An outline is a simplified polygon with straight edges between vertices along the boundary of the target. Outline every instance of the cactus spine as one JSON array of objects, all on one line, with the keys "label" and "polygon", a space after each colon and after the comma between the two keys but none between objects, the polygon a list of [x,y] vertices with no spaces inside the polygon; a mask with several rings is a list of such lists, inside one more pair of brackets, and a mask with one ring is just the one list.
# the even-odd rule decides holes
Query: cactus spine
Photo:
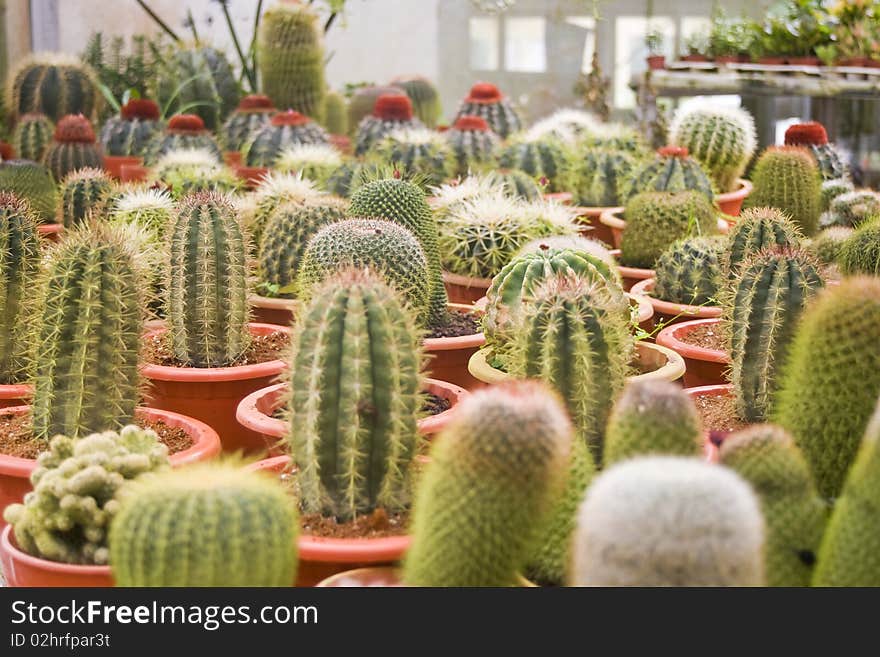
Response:
[{"label": "cactus spine", "polygon": [[276,114],[268,123],[257,130],[245,145],[242,152],[244,161],[250,166],[258,166],[269,167],[274,166],[276,160],[282,151],[292,146],[303,144],[327,144],[329,139],[323,128],[308,117],[292,110]]},{"label": "cactus spine", "polygon": [[94,73],[91,68],[78,59],[52,53],[39,53],[23,59],[7,78],[6,105],[11,117],[15,119],[29,113],[42,113],[54,122],[66,115],[79,114],[94,118],[102,104]]},{"label": "cactus spine", "polygon": [[800,247],[802,238],[797,226],[781,210],[767,207],[758,207],[744,210],[735,224],[731,228],[726,239],[727,245],[722,251],[722,271],[727,281],[732,281],[743,262],[764,249],[777,247],[794,249]]},{"label": "cactus spine", "polygon": [[501,168],[508,169],[518,169],[537,179],[547,179],[547,191],[554,192],[567,191],[571,186],[570,162],[567,152],[561,143],[549,138],[535,141],[520,140],[515,141],[502,148],[498,156],[498,163]]},{"label": "cactus spine", "polygon": [[154,136],[147,148],[145,155],[145,162],[149,165],[154,165],[165,155],[173,151],[188,150],[209,151],[218,164],[222,162],[222,154],[219,146],[212,136],[205,127],[203,120],[198,116],[191,114],[179,114],[171,117],[164,132]]},{"label": "cactus spine", "polygon": [[864,223],[849,237],[842,243],[838,259],[841,271],[844,275],[849,276],[862,274],[867,275],[880,276],[880,214],[873,219]]},{"label": "cactus spine", "polygon": [[113,156],[143,156],[150,142],[162,129],[159,107],[155,102],[144,99],[132,99],[122,107],[119,116],[108,119],[102,127],[100,135],[100,143],[105,154]]},{"label": "cactus spine", "polygon": [[89,214],[103,205],[107,197],[113,189],[113,184],[110,178],[102,169],[88,168],[83,168],[74,171],[67,175],[61,183],[59,190],[60,204],[58,211],[58,223],[62,223],[66,228],[70,228],[84,221]]},{"label": "cactus spine", "polygon": [[260,95],[248,95],[241,100],[238,106],[230,115],[225,122],[220,132],[221,141],[226,151],[241,151],[244,146],[252,137],[256,131],[266,125],[277,111],[268,96]]},{"label": "cactus spine", "polygon": [[54,125],[45,115],[36,113],[22,115],[14,131],[12,143],[18,158],[39,162],[42,161],[46,150],[51,142],[54,131]]},{"label": "cactus spine", "polygon": [[276,171],[300,175],[301,177],[314,181],[323,187],[326,182],[343,164],[342,154],[332,146],[324,144],[300,144],[288,148],[282,151],[274,161],[274,167]]},{"label": "cactus spine", "polygon": [[379,96],[376,100],[372,113],[363,118],[357,126],[355,145],[355,156],[365,156],[375,145],[396,130],[413,128],[424,128],[422,122],[414,117],[411,102],[406,94],[398,93]]},{"label": "cactus spine", "polygon": [[463,116],[477,116],[485,120],[494,132],[504,139],[510,135],[519,131],[523,126],[521,119],[508,98],[504,97],[496,86],[488,83],[477,83],[471,89],[468,95],[461,103],[455,120]]},{"label": "cactus spine", "polygon": [[724,242],[720,237],[693,237],[675,243],[662,253],[655,264],[655,282],[653,295],[660,299],[677,303],[691,305],[717,304],[717,297],[721,280],[721,267],[719,261]]},{"label": "cactus spine", "polygon": [[625,151],[621,151],[598,148],[590,148],[585,151],[576,168],[574,189],[577,205],[592,207],[616,207],[621,203],[620,188],[622,181],[630,176],[638,164],[635,156]]},{"label": "cactus spine", "polygon": [[428,129],[400,129],[392,132],[384,139],[376,145],[375,152],[379,158],[398,167],[409,177],[419,176],[426,184],[435,185],[441,184],[454,175],[455,166],[453,153],[444,136]]},{"label": "cactus spine", "polygon": [[69,173],[75,170],[87,167],[101,169],[103,165],[101,154],[96,142],[96,138],[90,122],[83,115],[69,115],[62,118],[56,126],[53,141],[47,149],[44,156],[44,163],[49,169],[56,181],[60,181]]},{"label": "cactus spine", "polygon": [[455,123],[444,135],[448,141],[456,159],[458,175],[466,175],[471,168],[487,164],[493,159],[500,143],[498,136],[493,133],[483,118],[470,116],[461,116]]},{"label": "cactus spine", "polygon": [[0,192],[6,192],[11,193],[28,202],[37,219],[42,222],[53,221],[56,213],[56,191],[55,182],[47,168],[40,164],[27,160],[6,160],[0,163]]},{"label": "cactus spine", "polygon": [[645,192],[680,192],[690,190],[702,194],[710,203],[713,198],[713,188],[710,179],[697,161],[689,157],[687,148],[676,146],[668,146],[658,150],[655,158],[636,168],[630,176],[622,180],[620,190],[621,200],[625,203],[638,194]]},{"label": "cactus spine", "polygon": [[799,147],[785,146],[767,148],[757,161],[752,174],[755,189],[745,202],[747,207],[769,206],[785,211],[806,236],[811,236],[817,231],[821,204],[821,180],[815,161],[807,150]]}]

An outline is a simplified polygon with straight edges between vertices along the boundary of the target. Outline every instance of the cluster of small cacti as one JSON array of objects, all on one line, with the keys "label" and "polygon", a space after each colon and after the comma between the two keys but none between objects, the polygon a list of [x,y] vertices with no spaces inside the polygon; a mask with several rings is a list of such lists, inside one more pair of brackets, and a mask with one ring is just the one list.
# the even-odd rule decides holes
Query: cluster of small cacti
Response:
[{"label": "cluster of small cacti", "polygon": [[248,95],[241,99],[237,107],[228,117],[219,132],[221,144],[228,151],[241,151],[246,143],[250,140],[255,132],[269,122],[272,117],[277,111],[269,97],[264,95]]},{"label": "cluster of small cacti", "polygon": [[41,162],[52,139],[54,131],[54,125],[44,114],[36,113],[30,113],[22,116],[16,125],[13,135],[12,144],[18,158]]},{"label": "cluster of small cacti", "polygon": [[821,179],[815,160],[805,148],[793,146],[767,148],[757,160],[752,175],[754,186],[753,192],[746,198],[745,205],[749,207],[773,207],[786,212],[806,236],[812,236],[817,230],[821,205]]},{"label": "cluster of small cacti", "polygon": [[335,148],[326,144],[297,144],[283,150],[274,161],[274,167],[276,171],[300,175],[323,186],[326,182],[343,164],[342,154]]},{"label": "cluster of small cacti", "polygon": [[873,219],[863,223],[841,244],[837,260],[842,273],[847,276],[863,274],[865,275],[880,276],[880,214]]},{"label": "cluster of small cacti", "polygon": [[101,169],[87,167],[75,170],[66,176],[61,182],[59,189],[59,202],[57,222],[63,224],[66,228],[70,228],[84,221],[93,212],[103,207],[113,187],[113,180]]},{"label": "cluster of small cacti", "polygon": [[54,53],[39,53],[23,59],[7,79],[6,106],[13,120],[30,113],[42,113],[55,122],[67,115],[82,114],[93,119],[102,104],[102,97],[98,89],[96,77],[92,69],[78,59]]},{"label": "cluster of small cacti", "polygon": [[269,167],[274,166],[276,160],[282,151],[292,146],[304,144],[327,144],[329,139],[327,134],[321,126],[307,116],[293,110],[289,110],[274,115],[269,122],[257,129],[242,149],[242,157],[247,166],[258,167]]},{"label": "cluster of small cacti", "polygon": [[620,186],[620,197],[622,201],[627,202],[638,194],[646,192],[673,192],[690,191],[702,194],[710,203],[714,195],[712,182],[698,162],[689,156],[687,148],[676,146],[668,146],[658,150],[657,155],[646,163],[636,167],[629,176],[622,180]]},{"label": "cluster of small cacti", "polygon": [[500,91],[495,85],[488,83],[476,83],[459,106],[456,119],[462,116],[476,116],[484,119],[495,133],[505,139],[512,134],[521,130],[523,126],[522,121],[510,100],[502,95]]},{"label": "cluster of small cacti", "polygon": [[378,158],[393,165],[408,176],[417,176],[427,184],[438,185],[452,177],[455,172],[455,159],[451,148],[442,134],[423,128],[395,130],[375,145],[373,151]]},{"label": "cluster of small cacti", "polygon": [[571,165],[568,153],[562,144],[552,139],[547,138],[533,141],[522,139],[513,140],[501,149],[497,158],[499,166],[503,169],[517,169],[523,171],[534,179],[546,180],[547,190],[551,192],[560,192],[569,190],[571,186]]},{"label": "cluster of small cacti", "polygon": [[68,173],[85,167],[102,168],[103,162],[100,149],[96,143],[96,138],[91,123],[84,115],[66,115],[56,125],[52,141],[46,150],[43,161],[52,174],[56,181],[61,181]]},{"label": "cluster of small cacti", "polygon": [[23,503],[10,505],[4,512],[4,518],[13,527],[16,543],[24,552],[50,561],[84,565],[106,565],[109,560],[108,537],[113,521],[119,512],[124,487],[140,477],[160,472],[168,467],[167,449],[154,432],[126,425],[117,432],[105,431],[76,439],[63,435],[54,436],[37,460],[37,465],[30,477],[34,489],[25,495]]},{"label": "cluster of small cacti", "polygon": [[621,202],[620,188],[623,180],[627,179],[637,166],[636,157],[628,152],[602,148],[588,148],[584,152],[575,168],[573,189],[578,205],[590,207],[617,207]]},{"label": "cluster of small cacti", "polygon": [[822,180],[846,179],[849,175],[848,168],[843,159],[836,149],[828,140],[827,133],[823,125],[817,122],[809,122],[792,125],[787,129],[784,138],[785,145],[808,148],[816,160]]},{"label": "cluster of small cacti", "polygon": [[698,306],[705,305],[718,305],[718,294],[722,279],[720,259],[726,241],[720,237],[702,237],[698,236],[682,240],[673,244],[662,253],[655,263],[655,282],[652,294],[657,298],[675,303]]},{"label": "cluster of small cacti", "polygon": [[29,160],[4,160],[0,165],[0,191],[14,194],[20,198],[27,201],[38,219],[42,222],[54,221],[56,210],[56,187],[52,175],[45,166]]},{"label": "cluster of small cacti", "polygon": [[112,156],[143,156],[150,142],[162,129],[159,107],[154,101],[143,99],[132,99],[122,106],[119,116],[111,117],[103,124],[100,135],[100,143],[104,154]]},{"label": "cluster of small cacti", "polygon": [[784,212],[775,208],[763,207],[745,209],[729,231],[721,257],[722,272],[726,280],[732,280],[741,264],[751,256],[767,248],[796,248],[801,245],[802,237],[797,227]]},{"label": "cluster of small cacti", "polygon": [[372,112],[361,120],[357,127],[355,150],[355,155],[360,156],[364,155],[380,141],[396,130],[412,128],[421,128],[425,125],[414,116],[411,102],[408,96],[399,91],[398,93],[379,96],[376,100]]},{"label": "cluster of small cacti", "polygon": [[208,130],[202,118],[194,114],[179,114],[171,117],[164,131],[154,136],[149,144],[145,153],[145,162],[149,165],[153,165],[163,156],[173,151],[186,150],[204,150],[209,152],[218,163],[222,162],[222,154],[219,146],[214,138]]},{"label": "cluster of small cacti", "polygon": [[465,115],[458,118],[450,129],[443,134],[448,141],[456,160],[458,174],[465,175],[474,167],[480,167],[492,161],[499,146],[500,139],[490,128],[487,122],[479,117]]},{"label": "cluster of small cacti", "polygon": [[834,226],[856,227],[871,217],[880,216],[880,193],[865,189],[860,189],[842,193],[831,199],[828,210],[820,217],[820,223],[823,227]]}]

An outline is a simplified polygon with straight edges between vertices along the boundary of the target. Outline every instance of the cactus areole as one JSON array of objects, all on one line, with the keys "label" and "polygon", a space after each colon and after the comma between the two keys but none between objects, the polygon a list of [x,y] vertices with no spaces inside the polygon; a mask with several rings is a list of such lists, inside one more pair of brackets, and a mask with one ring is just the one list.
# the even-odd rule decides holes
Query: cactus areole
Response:
[{"label": "cactus areole", "polygon": [[90,121],[82,114],[64,116],[55,127],[54,136],[55,141],[65,143],[93,143],[97,140]]},{"label": "cactus areole", "polygon": [[488,104],[500,102],[503,97],[498,87],[490,83],[477,83],[472,87],[468,96],[464,102]]},{"label": "cactus areole", "polygon": [[786,131],[784,139],[785,146],[816,146],[828,144],[828,138],[826,130],[822,124],[817,122],[807,122],[790,126]]},{"label": "cactus areole", "polygon": [[373,111],[373,116],[388,121],[410,121],[413,117],[413,110],[411,101],[408,96],[401,94],[387,94],[379,97],[376,102]]},{"label": "cactus areole", "polygon": [[193,114],[179,114],[172,117],[169,121],[167,129],[167,133],[178,134],[197,134],[205,131],[205,124],[201,117]]},{"label": "cactus areole", "polygon": [[158,105],[154,101],[147,99],[131,99],[121,108],[120,113],[123,118],[127,120],[133,120],[138,119],[143,120],[156,121],[160,119],[160,111]]}]

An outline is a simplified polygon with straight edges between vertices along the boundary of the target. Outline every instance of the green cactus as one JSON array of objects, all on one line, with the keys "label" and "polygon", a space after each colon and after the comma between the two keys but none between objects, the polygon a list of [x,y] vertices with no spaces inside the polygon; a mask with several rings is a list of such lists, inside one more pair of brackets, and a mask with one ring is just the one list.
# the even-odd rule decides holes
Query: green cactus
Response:
[{"label": "green cactus", "polygon": [[579,513],[569,584],[577,586],[759,586],[764,584],[763,550],[765,530],[759,502],[749,485],[735,472],[690,458],[660,456],[638,458],[618,464],[602,474],[590,487]]},{"label": "green cactus", "polygon": [[81,565],[107,565],[109,556],[108,534],[119,509],[124,488],[139,477],[168,468],[168,451],[154,432],[126,425],[119,432],[107,431],[75,439],[62,435],[53,436],[48,448],[37,458],[37,465],[30,477],[34,490],[26,495],[22,504],[13,504],[5,509],[4,518],[13,526],[16,543],[24,552],[49,561]]},{"label": "green cactus", "polygon": [[626,152],[638,158],[642,158],[645,154],[649,152],[649,148],[642,133],[636,128],[627,124],[619,123],[607,123],[592,131],[588,131],[580,138],[580,145],[585,148],[599,148],[605,150]]},{"label": "green cactus", "polygon": [[50,171],[56,181],[61,181],[69,173],[78,169],[89,167],[99,169],[103,168],[103,161],[92,126],[83,115],[69,115],[62,118],[56,126],[53,140],[46,150],[43,162]]},{"label": "green cactus", "polygon": [[289,402],[289,450],[298,468],[297,479],[303,511],[346,520],[381,507],[390,512],[402,511],[409,505],[411,464],[420,443],[415,421],[422,403],[420,392],[421,336],[408,310],[394,291],[375,275],[363,269],[347,269],[335,273],[315,291],[312,302],[304,306],[302,316],[298,318],[292,343],[293,354],[289,371],[291,395]]},{"label": "green cactus", "polygon": [[800,321],[774,400],[773,420],[789,431],[810,465],[820,494],[827,499],[838,496],[880,392],[880,351],[876,348],[880,337],[880,279],[869,277],[852,277],[823,292],[809,307]]},{"label": "green cactus", "polygon": [[821,204],[821,180],[816,163],[808,151],[799,147],[784,147],[767,148],[756,162],[752,175],[754,189],[745,202],[745,207],[773,207],[788,213],[799,228],[806,236],[812,236],[817,230]]},{"label": "green cactus", "polygon": [[442,116],[442,108],[439,91],[431,81],[421,76],[405,76],[396,78],[392,81],[392,85],[400,88],[405,92],[412,102],[414,114],[427,127],[431,129],[436,127]]},{"label": "green cactus", "polygon": [[768,207],[755,207],[743,211],[737,221],[731,228],[726,239],[726,247],[722,250],[721,267],[724,277],[728,282],[733,280],[743,262],[764,249],[776,247],[793,249],[801,246],[802,236],[798,228],[783,211]]},{"label": "green cactus", "polygon": [[837,195],[830,203],[829,210],[822,217],[822,226],[843,226],[855,228],[872,217],[880,215],[880,193],[865,189],[861,189]]},{"label": "green cactus", "polygon": [[81,114],[94,119],[102,104],[102,97],[98,89],[95,73],[90,67],[76,58],[56,53],[37,53],[23,59],[7,78],[6,106],[13,121],[28,113],[42,113],[55,123],[64,116]]},{"label": "green cactus", "polygon": [[622,236],[620,262],[626,266],[651,268],[667,248],[679,240],[692,236],[710,236],[718,234],[717,215],[710,201],[701,193],[694,191],[676,192],[645,192],[637,195],[627,202],[624,214],[627,224]]},{"label": "green cactus", "polygon": [[51,174],[45,166],[29,160],[6,160],[0,163],[0,192],[6,192],[11,193],[28,202],[39,221],[44,222],[50,222],[54,221],[56,209],[56,186]]},{"label": "green cactus", "polygon": [[297,540],[299,521],[295,501],[279,482],[261,473],[247,471],[234,464],[199,464],[145,478],[128,487],[111,525],[109,536],[110,559],[115,585],[127,587],[191,587],[290,586],[294,582],[297,568]]},{"label": "green cactus", "polygon": [[325,144],[329,143],[329,137],[322,127],[308,117],[292,110],[275,114],[268,123],[255,131],[242,150],[242,157],[247,166],[253,166],[272,167],[281,152],[290,147],[305,144]]},{"label": "green cactus", "polygon": [[616,265],[616,260],[604,243],[577,234],[575,235],[557,235],[537,238],[528,243],[517,253],[517,257],[527,253],[535,253],[551,249],[566,249],[584,252],[611,265]]},{"label": "green cactus", "polygon": [[831,266],[836,264],[844,244],[855,232],[853,228],[841,226],[832,226],[823,230],[810,240],[806,246],[807,250],[825,266]]},{"label": "green cactus", "polygon": [[219,165],[223,160],[220,147],[209,131],[205,128],[205,124],[200,117],[190,114],[179,114],[171,117],[164,132],[155,135],[148,145],[144,155],[145,163],[150,166],[154,165],[164,156],[173,151],[188,150],[208,151]]},{"label": "green cactus", "polygon": [[827,507],[818,495],[806,461],[790,437],[783,429],[770,425],[759,425],[740,431],[725,439],[720,449],[720,462],[743,477],[758,495],[765,521],[766,536],[765,549],[766,584],[770,586],[809,586],[827,518]]},{"label": "green cactus", "polygon": [[266,125],[277,111],[268,96],[260,95],[250,95],[243,97],[238,106],[228,117],[219,132],[220,140],[226,151],[241,151],[246,143],[250,140],[256,131]]},{"label": "green cactus", "polygon": [[381,86],[370,85],[357,88],[351,96],[348,105],[348,126],[350,135],[355,136],[358,128],[362,120],[367,116],[373,113],[376,102],[380,96],[387,95],[398,95],[405,92],[400,87],[392,86]]},{"label": "green cactus", "polygon": [[832,144],[828,143],[823,145],[811,145],[809,149],[816,161],[823,180],[831,180],[849,177],[849,169],[842,156]]},{"label": "green cactus", "polygon": [[54,133],[54,125],[45,115],[37,113],[24,114],[17,124],[13,134],[12,143],[18,158],[41,162]]},{"label": "green cactus", "polygon": [[722,280],[720,260],[725,241],[721,236],[713,237],[691,237],[675,243],[665,250],[655,263],[655,282],[652,294],[656,298],[675,303],[698,306],[707,305],[718,305],[717,297]]},{"label": "green cactus", "polygon": [[529,142],[525,139],[514,140],[502,148],[497,157],[499,166],[504,169],[518,169],[522,171],[536,179],[546,179],[548,192],[564,192],[572,188],[571,162],[569,154],[561,143],[549,138]]},{"label": "green cactus", "polygon": [[590,207],[617,207],[622,201],[619,191],[621,181],[629,177],[637,166],[637,158],[626,151],[619,151],[601,148],[590,148],[585,151],[577,164],[573,189],[576,197],[575,201],[578,205]]},{"label": "green cactus", "polygon": [[332,146],[321,144],[299,144],[287,148],[280,153],[274,162],[274,169],[280,172],[300,175],[315,182],[320,186],[326,186],[328,179],[337,172],[343,164],[343,158],[340,152]]},{"label": "green cactus", "polygon": [[324,121],[326,87],[324,73],[324,49],[317,23],[318,16],[306,4],[281,2],[266,11],[260,23],[257,42],[257,59],[263,91],[281,108],[294,110],[311,117],[320,123]]},{"label": "green cactus", "polygon": [[143,156],[150,142],[163,128],[158,105],[153,101],[145,99],[131,99],[122,107],[119,115],[108,119],[102,127],[100,135],[100,143],[105,154],[113,156]]},{"label": "green cactus", "polygon": [[654,158],[635,168],[631,175],[621,180],[619,192],[622,202],[627,203],[637,195],[646,192],[676,192],[689,191],[702,194],[710,203],[714,195],[712,182],[698,162],[688,156],[688,148],[674,146],[660,148]]},{"label": "green cactus", "polygon": [[364,183],[370,169],[369,165],[360,160],[354,159],[350,159],[340,164],[327,178],[324,185],[328,193],[344,198],[350,198],[353,193]]},{"label": "green cactus", "polygon": [[348,132],[348,109],[345,97],[338,93],[330,91],[326,95],[324,101],[324,120],[323,124],[328,133],[332,135],[346,135]]},{"label": "green cactus", "polygon": [[678,385],[666,381],[654,380],[641,381],[631,380],[614,406],[608,421],[605,443],[605,467],[638,456],[657,454],[698,457],[702,454],[704,437],[699,415],[694,404]]},{"label": "green cactus", "polygon": [[427,184],[440,185],[455,174],[455,160],[453,152],[443,135],[427,129],[400,129],[392,132],[374,147],[375,155],[385,162],[389,162],[410,177],[417,176]]},{"label": "green cactus", "polygon": [[405,129],[417,129],[425,127],[421,121],[414,117],[411,102],[407,96],[400,91],[393,95],[387,95],[379,96],[375,103],[373,112],[362,119],[357,128],[354,154],[359,157],[366,155],[373,147],[394,131]]},{"label": "green cactus", "polygon": [[512,198],[530,202],[540,200],[543,194],[543,190],[536,180],[528,174],[518,169],[495,169],[488,175],[492,185],[499,186],[503,189],[504,195]]},{"label": "green cactus", "polygon": [[513,586],[534,547],[544,538],[543,528],[566,480],[572,441],[572,426],[561,403],[543,386],[534,382],[516,382],[474,393],[457,407],[455,422],[444,432],[431,454],[432,460],[422,474],[417,488],[412,523],[413,543],[406,555],[402,580],[412,586]]},{"label": "green cactus", "polygon": [[471,89],[467,97],[460,103],[456,117],[456,121],[462,116],[477,116],[485,120],[494,132],[504,139],[522,129],[523,123],[510,100],[502,95],[500,91],[495,85],[488,83],[477,83]]},{"label": "green cactus", "polygon": [[687,148],[692,155],[707,171],[720,191],[725,192],[734,190],[755,152],[757,145],[757,137],[753,118],[745,109],[700,106],[692,109],[684,109],[677,112],[670,128],[670,142]]},{"label": "green cactus", "polygon": [[154,183],[168,188],[175,199],[179,199],[193,192],[206,191],[235,192],[241,187],[242,181],[228,168],[218,163],[211,151],[203,149],[185,149],[169,151],[157,159],[151,170],[149,178]]},{"label": "green cactus", "polygon": [[317,199],[320,195],[313,182],[298,175],[270,172],[258,185],[252,196],[254,208],[251,216],[243,215],[243,222],[254,244],[260,244],[263,228],[271,215],[280,205],[287,203],[296,203],[301,204],[311,199]]},{"label": "green cactus", "polygon": [[551,136],[562,141],[567,144],[575,144],[580,140],[597,134],[607,128],[610,124],[601,124],[591,112],[578,109],[564,108],[555,111],[550,115],[534,123],[529,130],[530,134],[537,136]]},{"label": "green cactus", "polygon": [[113,183],[110,177],[102,169],[90,168],[82,168],[72,172],[63,179],[59,187],[60,204],[58,210],[58,223],[62,223],[67,229],[83,222],[93,212],[103,207],[107,197],[113,188]]},{"label": "green cactus", "polygon": [[443,134],[450,146],[455,157],[457,166],[456,172],[460,175],[467,175],[472,167],[484,166],[493,161],[500,144],[500,138],[492,132],[485,120],[479,117],[461,116],[450,129]]},{"label": "green cactus", "polygon": [[[833,200],[844,193],[851,192],[855,190],[853,183],[849,179],[843,178],[835,178],[837,179],[824,180],[821,186],[821,205],[823,212],[828,211]],[[823,217],[820,217],[820,224],[824,223]]]},{"label": "green cactus", "polygon": [[149,188],[147,189],[134,189],[123,193],[110,207],[110,213],[108,219],[111,223],[126,224],[133,224],[147,231],[152,237],[152,242],[158,246],[162,245],[175,211],[175,204],[169,193],[163,190]]},{"label": "green cactus", "polygon": [[841,246],[838,261],[842,273],[847,276],[863,274],[867,275],[880,276],[880,214],[873,219],[862,223],[855,231]]}]

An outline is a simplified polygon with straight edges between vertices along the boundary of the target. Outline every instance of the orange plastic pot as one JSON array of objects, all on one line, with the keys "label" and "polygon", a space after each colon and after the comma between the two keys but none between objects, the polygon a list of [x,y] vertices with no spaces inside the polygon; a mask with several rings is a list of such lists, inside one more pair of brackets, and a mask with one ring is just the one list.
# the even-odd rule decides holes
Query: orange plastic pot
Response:
[{"label": "orange plastic pot", "polygon": [[143,158],[135,156],[113,156],[105,155],[103,158],[103,169],[113,178],[117,180],[122,180],[122,166],[136,166],[143,165]]},{"label": "orange plastic pot", "polygon": [[293,323],[297,301],[290,299],[266,297],[257,295],[250,295],[249,301],[253,321],[257,323],[271,324],[290,327]]},{"label": "orange plastic pot", "polygon": [[113,587],[113,581],[110,566],[95,566],[73,565],[50,561],[29,555],[19,550],[14,540],[11,526],[6,526],[0,535],[0,562],[7,585],[11,587],[57,587],[78,588]]},{"label": "orange plastic pot", "polygon": [[666,324],[680,323],[695,319],[708,319],[719,318],[722,313],[722,308],[717,306],[696,306],[665,301],[651,296],[655,283],[655,279],[651,278],[640,281],[632,286],[631,290],[632,294],[641,296],[649,301],[653,308],[656,318]]},{"label": "orange plastic pot", "polygon": [[[449,382],[468,390],[483,386],[480,382],[471,375],[468,369],[468,362],[471,356],[481,347],[485,344],[485,336],[481,331],[475,334],[455,337],[426,338],[423,343],[424,350],[430,357],[427,367],[427,374],[430,378]],[[453,312],[467,313],[476,311],[474,305],[451,303],[447,306]]]},{"label": "orange plastic pot", "polygon": [[5,385],[0,385],[0,409],[12,407],[22,406],[27,404],[32,394],[32,386],[25,384],[7,384]]},{"label": "orange plastic pot", "polygon": [[614,245],[614,240],[611,228],[607,225],[602,223],[600,219],[603,213],[612,211],[619,214],[623,212],[623,207],[577,207],[579,214],[575,221],[582,227],[581,233],[585,236],[598,240],[606,244],[611,249]]},{"label": "orange plastic pot", "polygon": [[[198,419],[214,428],[220,437],[224,452],[234,452],[240,450],[247,452],[262,451],[265,447],[264,440],[256,433],[240,425],[236,419],[237,407],[241,400],[251,393],[274,383],[286,366],[285,361],[278,359],[258,364],[216,368],[174,367],[152,364],[144,364],[141,371],[150,384],[146,397],[150,406],[175,412]],[[278,332],[291,333],[288,327],[266,324],[250,323],[249,328],[252,335],[267,335]],[[146,333],[147,338],[163,333],[168,329],[157,329]]]},{"label": "orange plastic pot", "polygon": [[731,192],[720,194],[715,197],[715,202],[722,213],[734,217],[739,216],[741,210],[745,199],[749,196],[753,189],[753,185],[750,181],[743,179],[738,179],[738,189]]},{"label": "orange plastic pot", "polygon": [[120,167],[120,180],[123,182],[135,182],[146,181],[148,174],[148,168],[140,164],[122,164]]},{"label": "orange plastic pot", "polygon": [[50,242],[58,242],[64,230],[63,224],[53,223],[49,223],[47,224],[40,224],[38,227],[38,233],[46,240]]},{"label": "orange plastic pot", "polygon": [[[385,566],[383,567],[361,568],[337,573],[318,583],[316,587],[327,588],[353,588],[386,587],[406,587],[401,578],[402,574],[399,568]],[[537,588],[538,586],[521,575],[517,575],[515,583],[517,587],[530,588]]]},{"label": "orange plastic pot", "polygon": [[491,285],[492,278],[474,278],[451,273],[449,272],[442,272],[443,279],[449,302],[455,304],[473,305],[478,300],[484,296]]},{"label": "orange plastic pot", "polygon": [[686,370],[683,378],[685,387],[690,388],[722,384],[726,383],[726,373],[730,365],[730,358],[724,351],[709,349],[690,344],[686,340],[688,334],[697,328],[703,326],[716,326],[720,329],[721,319],[700,319],[671,325],[661,330],[656,339],[657,344],[671,349],[683,357],[685,361]]},{"label": "orange plastic pot", "polygon": [[253,189],[258,186],[269,172],[269,168],[263,167],[238,166],[233,169],[240,179],[244,180],[247,187]]}]

